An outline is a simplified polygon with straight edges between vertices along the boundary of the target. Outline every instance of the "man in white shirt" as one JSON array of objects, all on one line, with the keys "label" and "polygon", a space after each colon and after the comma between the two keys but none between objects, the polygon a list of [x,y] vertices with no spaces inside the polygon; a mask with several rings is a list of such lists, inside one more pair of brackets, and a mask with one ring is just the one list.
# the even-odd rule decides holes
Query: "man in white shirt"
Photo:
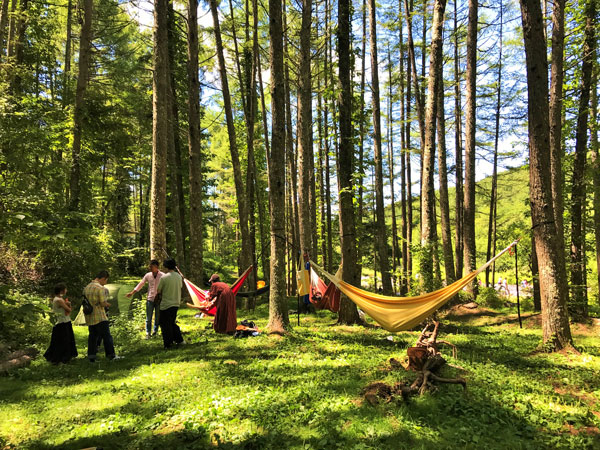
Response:
[{"label": "man in white shirt", "polygon": [[160,324],[164,347],[166,349],[171,348],[173,344],[179,345],[184,341],[179,327],[176,322],[178,308],[181,302],[181,291],[183,283],[181,275],[175,270],[178,268],[174,259],[165,260],[163,264],[168,271],[161,279],[156,291],[162,295],[162,300],[160,304]]},{"label": "man in white shirt", "polygon": [[[140,291],[147,282],[148,284],[148,289],[146,307],[146,339],[157,334],[159,322],[159,306],[154,302],[157,292],[157,288],[160,280],[164,273],[159,270],[159,262],[156,260],[151,260],[149,267],[150,272],[146,273],[137,286],[125,296],[129,298],[135,293]],[[154,312],[154,328],[151,335],[153,314]]]}]

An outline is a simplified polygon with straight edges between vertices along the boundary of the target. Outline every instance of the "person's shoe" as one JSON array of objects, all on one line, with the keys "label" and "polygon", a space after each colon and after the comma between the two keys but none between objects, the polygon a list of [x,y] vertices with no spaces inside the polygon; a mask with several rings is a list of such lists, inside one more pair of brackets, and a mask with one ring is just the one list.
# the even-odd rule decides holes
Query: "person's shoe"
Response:
[{"label": "person's shoe", "polygon": [[97,358],[95,357],[91,358],[88,358],[89,362],[91,363],[95,363],[97,362]]},{"label": "person's shoe", "polygon": [[151,337],[155,337],[157,335],[157,331],[154,331],[151,335]]},{"label": "person's shoe", "polygon": [[151,335],[150,334],[146,334],[144,338],[146,340],[151,338]]},{"label": "person's shoe", "polygon": [[122,356],[115,355],[114,357],[109,360],[112,361],[121,360],[126,359]]}]

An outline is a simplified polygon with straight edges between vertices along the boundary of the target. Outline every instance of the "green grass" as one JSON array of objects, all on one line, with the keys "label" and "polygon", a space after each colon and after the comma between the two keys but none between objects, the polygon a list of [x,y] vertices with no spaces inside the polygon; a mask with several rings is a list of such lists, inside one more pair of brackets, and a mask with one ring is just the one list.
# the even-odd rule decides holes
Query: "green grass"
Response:
[{"label": "green grass", "polygon": [[[576,335],[576,344],[583,350],[581,355],[535,354],[541,335],[534,316],[526,320],[522,331],[507,311],[444,320],[443,338],[458,346],[457,359],[447,356],[449,362],[466,370],[446,367],[446,376],[464,376],[468,381],[467,391],[456,385],[442,385],[436,393],[373,407],[361,397],[361,390],[372,381],[397,382],[412,381],[414,374],[389,368],[388,359],[402,358],[419,333],[413,332],[396,333],[393,342],[385,339],[391,334],[381,329],[332,325],[336,316],[327,312],[301,317],[300,327],[293,316],[294,329],[287,337],[266,336],[237,340],[206,329],[207,321],[194,319],[191,311],[180,311],[180,323],[188,345],[169,351],[163,350],[160,339],[142,340],[143,326],[139,313],[129,324],[119,323],[113,328],[118,353],[126,357],[123,361],[89,364],[85,359],[87,328],[75,327],[80,357],[68,365],[52,366],[39,357],[31,366],[0,379],[0,448],[39,449],[53,448],[72,449],[99,446],[109,449],[241,448],[250,449],[280,449],[517,448],[597,448],[600,444],[600,337]],[[268,315],[266,304],[250,314],[238,310],[238,319],[250,318],[264,328]]]}]

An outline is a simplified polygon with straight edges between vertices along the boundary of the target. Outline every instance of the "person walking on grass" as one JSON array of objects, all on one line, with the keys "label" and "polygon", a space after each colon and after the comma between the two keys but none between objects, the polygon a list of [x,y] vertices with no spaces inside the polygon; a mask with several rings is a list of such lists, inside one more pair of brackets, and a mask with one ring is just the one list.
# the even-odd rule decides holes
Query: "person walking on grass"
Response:
[{"label": "person walking on grass", "polygon": [[[140,291],[147,282],[148,284],[148,289],[146,305],[146,334],[145,339],[149,339],[151,336],[155,336],[158,329],[160,312],[158,302],[155,302],[155,299],[159,282],[164,273],[159,270],[159,262],[154,259],[150,261],[149,270],[134,289],[130,292],[126,294],[126,298],[131,298],[131,296]],[[152,331],[152,324],[153,314],[154,316],[154,327]]]},{"label": "person walking on grass", "polygon": [[161,277],[157,287],[157,294],[161,294],[159,309],[160,309],[159,320],[164,347],[166,349],[170,348],[175,344],[179,345],[184,341],[179,327],[176,322],[177,314],[181,301],[181,292],[183,283],[181,275],[176,270],[177,266],[175,260],[171,259],[164,261],[163,266],[169,271]]},{"label": "person walking on grass", "polygon": [[50,362],[54,364],[63,363],[67,363],[69,360],[78,356],[70,315],[72,309],[69,300],[65,297],[68,289],[64,283],[58,283],[54,289],[54,295],[51,304],[53,314],[56,321],[53,327],[52,332],[50,346],[44,354],[44,357]]},{"label": "person walking on grass", "polygon": [[209,309],[216,304],[217,308],[214,321],[214,329],[216,333],[230,334],[234,334],[237,326],[236,303],[235,296],[229,285],[220,281],[220,276],[216,273],[211,276],[209,283],[211,287],[209,293],[209,300],[212,300],[207,309]]},{"label": "person walking on grass", "polygon": [[84,316],[89,330],[88,343],[88,359],[92,362],[97,361],[97,352],[99,340],[103,341],[106,357],[111,360],[117,360],[123,358],[116,355],[112,336],[110,332],[108,319],[105,308],[111,307],[107,300],[108,296],[108,290],[104,287],[108,282],[109,274],[107,270],[102,270],[97,275],[95,279],[84,288],[84,295],[93,307],[92,313]]}]

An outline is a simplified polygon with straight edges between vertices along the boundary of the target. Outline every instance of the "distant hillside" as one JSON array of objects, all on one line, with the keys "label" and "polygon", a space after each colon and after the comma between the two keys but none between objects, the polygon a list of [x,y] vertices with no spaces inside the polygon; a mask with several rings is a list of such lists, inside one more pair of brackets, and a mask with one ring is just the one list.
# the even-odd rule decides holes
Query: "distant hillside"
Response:
[{"label": "distant hillside", "polygon": [[[523,237],[518,249],[519,255],[520,277],[531,278],[529,266],[531,243],[529,236],[530,223],[528,197],[528,166],[508,170],[498,174],[497,240],[496,251],[502,249],[515,239]],[[478,266],[484,263],[487,259],[487,239],[492,178],[490,176],[476,183],[476,236],[477,262]],[[497,263],[496,270],[503,276],[508,276],[514,279],[514,258],[504,257]],[[413,202],[413,243],[419,243],[419,197],[414,197]],[[455,200],[455,187],[449,188],[451,222],[454,223]],[[455,231],[453,226],[452,232],[453,248],[455,245]],[[439,202],[436,206],[438,217],[438,225],[440,222]],[[397,210],[400,218],[401,210],[400,205],[397,203]],[[415,261],[414,267],[418,270],[418,261]],[[438,234],[441,240],[441,231],[438,226]],[[435,192],[439,200],[439,191]]]}]

